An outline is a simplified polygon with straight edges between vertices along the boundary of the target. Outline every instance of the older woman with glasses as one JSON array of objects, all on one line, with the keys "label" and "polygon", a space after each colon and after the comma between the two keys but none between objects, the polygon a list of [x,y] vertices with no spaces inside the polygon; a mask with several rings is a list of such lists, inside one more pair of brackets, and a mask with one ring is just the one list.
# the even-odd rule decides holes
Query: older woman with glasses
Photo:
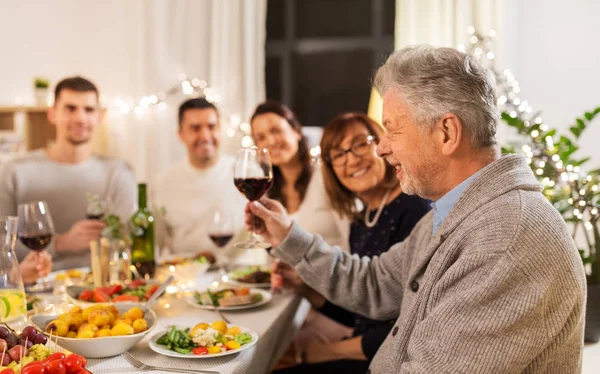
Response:
[{"label": "older woman with glasses", "polygon": [[[375,147],[383,133],[382,128],[362,113],[348,113],[337,116],[325,129],[320,143],[325,164],[322,169],[325,188],[334,209],[340,214],[352,221],[350,231],[350,250],[353,255],[371,257],[380,255],[393,245],[405,239],[416,224],[429,210],[428,202],[416,196],[403,194],[393,168],[375,153]],[[353,328],[352,337],[336,342],[310,342],[300,353],[303,363],[297,366],[277,371],[277,373],[324,372],[365,373],[371,360],[393,325],[393,321],[376,321],[347,311],[329,302],[320,294],[305,284],[292,267],[283,263],[277,263],[273,270],[283,275],[284,284],[307,298],[316,309],[329,318]]]}]

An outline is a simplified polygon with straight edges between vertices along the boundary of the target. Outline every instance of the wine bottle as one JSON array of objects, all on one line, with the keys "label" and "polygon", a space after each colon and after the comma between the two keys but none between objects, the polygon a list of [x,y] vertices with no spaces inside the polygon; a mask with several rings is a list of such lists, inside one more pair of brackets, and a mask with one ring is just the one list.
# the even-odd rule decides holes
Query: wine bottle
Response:
[{"label": "wine bottle", "polygon": [[132,246],[131,254],[132,258],[132,263],[143,277],[149,279],[154,277],[156,267],[155,258],[154,218],[147,205],[147,197],[146,184],[138,184],[138,209],[130,219],[131,228]]}]

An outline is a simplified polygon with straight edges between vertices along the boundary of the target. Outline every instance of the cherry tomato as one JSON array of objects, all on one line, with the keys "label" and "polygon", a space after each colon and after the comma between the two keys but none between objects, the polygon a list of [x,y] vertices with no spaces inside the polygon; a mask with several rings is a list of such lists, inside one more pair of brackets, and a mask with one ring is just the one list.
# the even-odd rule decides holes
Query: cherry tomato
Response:
[{"label": "cherry tomato", "polygon": [[93,292],[93,298],[95,302],[110,302],[111,300],[110,296],[108,296],[105,292],[100,289],[95,289]]},{"label": "cherry tomato", "polygon": [[142,286],[146,284],[146,282],[142,280],[133,280],[128,286],[129,289],[134,289],[138,287],[138,286]]},{"label": "cherry tomato", "polygon": [[67,372],[64,365],[62,361],[56,360],[57,361],[53,361],[46,363],[46,370],[45,374],[66,374]]},{"label": "cherry tomato", "polygon": [[76,373],[80,371],[84,366],[82,360],[82,356],[80,356],[76,354],[71,354],[63,360],[63,363],[67,372],[70,373]]},{"label": "cherry tomato", "polygon": [[245,287],[242,287],[234,289],[234,294],[238,296],[247,295],[251,292],[250,291],[249,288]]},{"label": "cherry tomato", "polygon": [[192,350],[192,353],[195,355],[204,355],[208,354],[208,351],[206,347],[197,347]]},{"label": "cherry tomato", "polygon": [[150,299],[150,298],[156,291],[160,286],[156,284],[154,285],[153,285],[146,291],[145,296],[146,299]]},{"label": "cherry tomato", "polygon": [[15,374],[14,370],[9,368],[7,368],[0,372],[0,374]]},{"label": "cherry tomato", "polygon": [[129,302],[127,301],[134,302],[139,302],[140,300],[138,296],[132,295],[120,295],[113,298],[114,303],[115,302]]},{"label": "cherry tomato", "polygon": [[25,365],[21,371],[21,374],[46,374],[46,369],[43,362],[39,361],[35,361]]},{"label": "cherry tomato", "polygon": [[56,352],[52,354],[43,361],[44,363],[48,363],[52,361],[59,360],[63,360],[66,356],[64,353],[60,352]]},{"label": "cherry tomato", "polygon": [[85,290],[77,297],[81,300],[86,301],[91,301],[93,296],[93,291],[91,290]]},{"label": "cherry tomato", "polygon": [[79,356],[81,360],[82,364],[82,368],[83,367],[85,368],[87,365],[87,358],[83,356]]}]

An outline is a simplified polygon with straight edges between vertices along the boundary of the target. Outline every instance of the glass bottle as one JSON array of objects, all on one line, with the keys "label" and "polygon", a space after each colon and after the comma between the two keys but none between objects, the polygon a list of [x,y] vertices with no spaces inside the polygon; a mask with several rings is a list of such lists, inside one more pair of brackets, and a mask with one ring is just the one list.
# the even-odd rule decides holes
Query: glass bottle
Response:
[{"label": "glass bottle", "polygon": [[20,331],[27,325],[27,318],[26,301],[23,283],[18,262],[14,250],[17,235],[18,221],[18,217],[0,216],[0,322],[5,323],[15,330]]},{"label": "glass bottle", "polygon": [[130,267],[132,262],[131,257],[131,252],[125,240],[111,241],[110,271],[109,282],[111,284],[126,284],[130,282],[132,278],[132,273]]},{"label": "glass bottle", "polygon": [[138,184],[138,209],[130,219],[132,244],[132,262],[143,277],[149,279],[154,277],[156,268],[155,258],[154,237],[154,218],[147,205],[147,197],[146,184]]}]

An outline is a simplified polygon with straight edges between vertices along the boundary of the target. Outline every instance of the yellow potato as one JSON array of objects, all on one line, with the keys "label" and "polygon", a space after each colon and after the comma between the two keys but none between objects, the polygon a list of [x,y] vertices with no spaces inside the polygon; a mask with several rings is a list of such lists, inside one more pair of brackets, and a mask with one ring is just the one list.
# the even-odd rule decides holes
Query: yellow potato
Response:
[{"label": "yellow potato", "polygon": [[77,334],[77,332],[73,331],[69,331],[66,336],[66,337],[71,338],[76,338]]},{"label": "yellow potato", "polygon": [[105,325],[102,326],[98,328],[101,330],[106,329],[110,330],[113,327],[109,324]]},{"label": "yellow potato", "polygon": [[119,313],[118,309],[113,305],[109,305],[105,308],[112,314],[113,317],[111,321],[111,325],[114,321],[114,320],[118,319],[120,314]]},{"label": "yellow potato", "polygon": [[130,319],[121,317],[121,318],[116,319],[113,324],[113,327],[119,324],[126,324],[131,326],[132,325],[132,321]]},{"label": "yellow potato", "polygon": [[89,323],[98,326],[102,326],[110,323],[110,322],[112,315],[109,311],[105,310],[94,310],[89,313],[88,320]]},{"label": "yellow potato", "polygon": [[66,336],[69,331],[69,327],[64,321],[60,320],[52,320],[46,327],[46,332],[51,333],[51,334],[63,337]]},{"label": "yellow potato", "polygon": [[93,324],[88,323],[84,323],[83,325],[79,327],[78,331],[78,335],[82,332],[87,330],[92,332],[92,335],[95,335],[98,331],[99,330],[97,326]]},{"label": "yellow potato", "polygon": [[71,313],[82,313],[83,309],[79,306],[75,306],[73,307],[68,311]]},{"label": "yellow potato", "polygon": [[236,335],[241,334],[241,330],[240,327],[236,326],[228,329],[226,333],[228,335]]},{"label": "yellow potato", "polygon": [[80,313],[74,313],[68,312],[70,313],[66,313],[59,315],[58,319],[63,321],[69,326],[69,330],[73,331],[77,331],[79,327],[85,323],[86,322],[83,318],[82,314]]},{"label": "yellow potato", "polygon": [[111,330],[111,335],[114,336],[130,335],[134,334],[134,328],[130,325],[123,323],[117,323]]},{"label": "yellow potato", "polygon": [[93,338],[95,337],[95,333],[90,330],[84,330],[78,332],[76,338],[83,339],[88,339]]},{"label": "yellow potato", "polygon": [[138,319],[137,319],[133,322],[132,326],[136,334],[147,330],[148,329],[148,325],[147,321],[142,318]]},{"label": "yellow potato", "polygon": [[215,330],[219,331],[220,333],[225,334],[228,328],[227,324],[224,321],[220,320],[215,320],[211,325],[211,327]]},{"label": "yellow potato", "polygon": [[240,344],[236,341],[228,341],[224,344],[229,348],[232,349],[236,349],[240,348]]},{"label": "yellow potato", "polygon": [[133,321],[143,318],[144,314],[142,310],[138,307],[134,307],[130,309],[125,313],[124,317],[129,319]]},{"label": "yellow potato", "polygon": [[104,329],[99,330],[97,334],[96,333],[96,337],[103,337],[112,336],[111,330],[110,329],[106,329],[102,328]]},{"label": "yellow potato", "polygon": [[190,334],[192,334],[198,330],[205,330],[210,326],[206,323],[199,323],[191,329]]},{"label": "yellow potato", "polygon": [[106,307],[107,306],[101,305],[94,305],[84,309],[82,312],[83,317],[86,321],[89,320],[89,315],[92,311],[99,310],[100,310]]}]

